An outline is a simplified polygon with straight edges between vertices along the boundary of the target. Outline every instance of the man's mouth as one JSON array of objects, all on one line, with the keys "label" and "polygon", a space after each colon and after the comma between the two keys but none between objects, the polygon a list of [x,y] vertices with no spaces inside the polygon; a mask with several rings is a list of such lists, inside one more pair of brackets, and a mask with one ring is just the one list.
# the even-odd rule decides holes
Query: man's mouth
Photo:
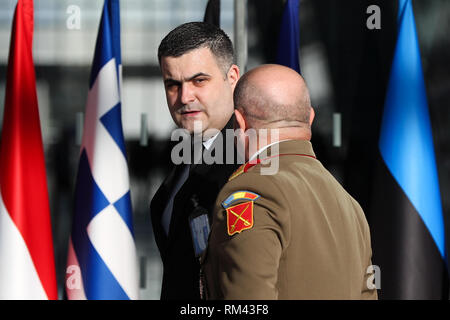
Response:
[{"label": "man's mouth", "polygon": [[183,111],[179,113],[183,116],[195,116],[201,113],[201,111],[197,110],[190,110],[188,111]]}]

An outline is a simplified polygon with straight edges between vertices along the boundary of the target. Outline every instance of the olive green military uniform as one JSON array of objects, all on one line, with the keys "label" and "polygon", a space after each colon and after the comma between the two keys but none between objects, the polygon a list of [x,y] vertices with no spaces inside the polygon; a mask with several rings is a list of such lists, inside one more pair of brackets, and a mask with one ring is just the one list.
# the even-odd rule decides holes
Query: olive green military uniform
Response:
[{"label": "olive green military uniform", "polygon": [[367,270],[371,263],[371,246],[369,228],[364,214],[360,206],[343,188],[315,157],[310,141],[290,140],[278,144],[279,154],[274,153],[273,148],[269,148],[268,156],[279,159],[279,171],[273,175],[260,175],[263,165],[243,165],[230,179],[220,192],[216,201],[208,247],[202,261],[206,299],[377,299],[376,289],[369,290],[367,283],[371,284]]}]

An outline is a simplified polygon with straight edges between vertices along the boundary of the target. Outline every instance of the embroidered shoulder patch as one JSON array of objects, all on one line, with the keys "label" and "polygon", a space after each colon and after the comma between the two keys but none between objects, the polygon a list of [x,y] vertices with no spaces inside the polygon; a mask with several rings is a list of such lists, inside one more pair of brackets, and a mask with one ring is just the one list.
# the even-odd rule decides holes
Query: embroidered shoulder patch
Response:
[{"label": "embroidered shoulder patch", "polygon": [[[244,230],[249,229],[253,227],[253,209],[254,201],[261,197],[257,194],[252,192],[246,191],[237,191],[230,195],[222,204],[227,214],[227,233],[231,236],[236,233],[239,233]],[[241,200],[248,200],[244,202],[234,205],[232,204]]]},{"label": "embroidered shoulder patch", "polygon": [[237,191],[231,194],[226,200],[222,202],[222,206],[226,209],[234,203],[239,200],[247,200],[254,201],[256,200],[261,196],[257,194],[249,191],[243,190],[240,191]]},{"label": "embroidered shoulder patch", "polygon": [[236,233],[239,233],[244,230],[252,228],[253,224],[253,201],[249,201],[247,202],[241,203],[226,209],[227,215],[227,231],[230,236]]}]

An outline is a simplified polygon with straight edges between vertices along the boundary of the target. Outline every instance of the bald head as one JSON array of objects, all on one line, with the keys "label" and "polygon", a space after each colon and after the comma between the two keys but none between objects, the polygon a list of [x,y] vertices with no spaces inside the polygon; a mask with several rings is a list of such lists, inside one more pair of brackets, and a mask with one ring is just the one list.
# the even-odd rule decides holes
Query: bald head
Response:
[{"label": "bald head", "polygon": [[268,64],[258,67],[248,72],[241,77],[234,91],[234,100],[235,108],[243,114],[248,127],[257,129],[264,128],[298,128],[310,132],[310,125],[312,121],[310,116],[312,111],[309,94],[305,81],[297,72],[290,68],[279,65]]}]

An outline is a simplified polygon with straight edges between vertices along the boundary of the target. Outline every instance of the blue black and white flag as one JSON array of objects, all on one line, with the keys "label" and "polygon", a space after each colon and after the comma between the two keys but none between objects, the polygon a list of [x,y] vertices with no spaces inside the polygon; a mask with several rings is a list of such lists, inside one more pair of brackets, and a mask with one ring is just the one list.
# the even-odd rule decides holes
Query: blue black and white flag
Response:
[{"label": "blue black and white flag", "polygon": [[448,274],[446,262],[446,252],[443,215],[430,118],[413,11],[411,0],[399,0],[398,35],[386,96],[379,143],[380,163],[370,221],[374,254],[373,263],[379,266],[381,274],[381,282],[380,299],[448,299]]},{"label": "blue black and white flag", "polygon": [[138,299],[138,273],[135,244],[134,240],[127,160],[121,118],[121,62],[120,39],[120,9],[118,0],[105,0],[96,45],[89,86],[82,143],[76,184],[74,217],[69,247],[65,286],[68,299]]}]

